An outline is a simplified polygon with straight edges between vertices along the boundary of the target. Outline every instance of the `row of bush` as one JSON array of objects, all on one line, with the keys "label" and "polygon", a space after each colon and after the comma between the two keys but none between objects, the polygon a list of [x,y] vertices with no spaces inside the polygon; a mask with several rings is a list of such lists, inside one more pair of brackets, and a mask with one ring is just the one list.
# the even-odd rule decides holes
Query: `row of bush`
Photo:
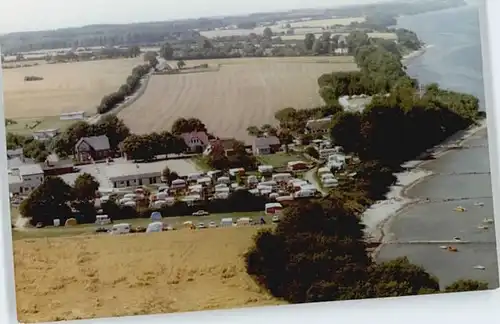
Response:
[{"label": "row of bush", "polygon": [[139,87],[141,78],[148,74],[152,67],[150,63],[137,66],[133,69],[131,75],[129,75],[126,81],[117,91],[103,97],[100,104],[97,108],[97,113],[102,114],[106,113],[110,111],[125,100],[126,97],[132,95],[137,89]]}]

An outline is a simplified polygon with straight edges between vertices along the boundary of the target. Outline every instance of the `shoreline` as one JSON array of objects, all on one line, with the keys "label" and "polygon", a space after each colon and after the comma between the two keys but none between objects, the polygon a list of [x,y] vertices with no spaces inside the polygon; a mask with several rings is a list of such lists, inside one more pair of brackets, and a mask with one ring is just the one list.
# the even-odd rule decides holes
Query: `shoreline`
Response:
[{"label": "shoreline", "polygon": [[420,168],[429,162],[437,160],[452,150],[451,148],[442,148],[441,145],[448,145],[453,144],[458,145],[462,144],[477,133],[487,127],[486,119],[482,119],[476,124],[454,134],[444,141],[428,151],[434,158],[433,160],[413,160],[403,164],[409,170],[395,174],[397,181],[395,185],[391,186],[386,199],[375,203],[363,212],[363,222],[366,226],[365,231],[365,235],[375,241],[379,244],[372,254],[373,258],[376,259],[380,251],[389,240],[387,239],[392,235],[390,228],[394,220],[406,209],[418,201],[418,198],[411,198],[406,195],[409,190],[434,174],[434,172]]},{"label": "shoreline", "polygon": [[428,44],[424,44],[421,48],[403,56],[401,63],[404,65],[408,65],[414,60],[426,53],[427,50],[433,47],[434,47],[434,45]]}]

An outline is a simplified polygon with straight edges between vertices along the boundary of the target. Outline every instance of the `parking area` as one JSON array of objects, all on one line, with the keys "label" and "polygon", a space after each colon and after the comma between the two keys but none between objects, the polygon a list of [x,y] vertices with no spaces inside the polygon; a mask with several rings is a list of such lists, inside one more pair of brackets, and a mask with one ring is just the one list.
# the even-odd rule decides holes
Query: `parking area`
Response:
[{"label": "parking area", "polygon": [[181,176],[186,176],[189,174],[199,172],[199,168],[189,159],[175,159],[159,161],[147,163],[133,163],[132,161],[128,161],[122,158],[118,158],[109,164],[103,163],[83,165],[78,166],[79,171],[80,172],[62,175],[61,178],[68,184],[72,185],[78,176],[83,173],[87,173],[93,176],[100,184],[100,189],[109,189],[114,188],[109,178],[109,175],[119,173],[120,171],[129,172],[125,170],[131,170],[130,165],[139,165],[138,169],[142,169],[147,166],[147,170],[154,170],[154,172],[161,172],[167,166],[172,171],[176,172]]}]

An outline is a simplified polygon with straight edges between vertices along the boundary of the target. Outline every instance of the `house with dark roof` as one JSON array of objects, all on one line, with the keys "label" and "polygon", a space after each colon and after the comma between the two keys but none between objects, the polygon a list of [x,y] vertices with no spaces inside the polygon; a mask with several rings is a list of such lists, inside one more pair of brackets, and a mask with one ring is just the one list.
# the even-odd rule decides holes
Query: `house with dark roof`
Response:
[{"label": "house with dark roof", "polygon": [[309,120],[308,120],[306,124],[306,133],[313,134],[324,134],[328,132],[331,126],[332,121],[332,117],[327,117],[325,118]]},{"label": "house with dark roof", "polygon": [[112,153],[109,140],[107,136],[101,135],[102,136],[83,137],[76,143],[75,148],[75,157],[77,161],[82,162],[86,162],[103,160],[111,156],[111,152]]},{"label": "house with dark roof", "polygon": [[7,152],[7,158],[10,159],[19,159],[24,160],[24,156],[23,149],[22,147],[20,148],[12,149],[8,149]]},{"label": "house with dark roof", "polygon": [[272,154],[277,152],[280,148],[281,144],[279,139],[275,136],[266,136],[264,137],[258,137],[254,139],[252,146],[252,151],[254,155],[259,155]]},{"label": "house with dark roof", "polygon": [[203,153],[203,154],[207,156],[211,154],[213,151],[218,150],[222,150],[224,151],[226,156],[230,156],[234,150],[233,149],[234,146],[237,141],[233,138],[227,138],[223,139],[218,139],[210,140],[210,144],[207,147]]}]

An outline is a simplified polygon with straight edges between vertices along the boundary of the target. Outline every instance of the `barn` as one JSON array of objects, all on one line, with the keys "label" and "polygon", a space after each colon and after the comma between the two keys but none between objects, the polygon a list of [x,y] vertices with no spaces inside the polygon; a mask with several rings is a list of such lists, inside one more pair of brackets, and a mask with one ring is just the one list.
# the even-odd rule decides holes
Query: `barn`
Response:
[{"label": "barn", "polygon": [[78,112],[74,112],[64,113],[60,115],[60,120],[84,120],[85,118],[85,112],[83,111],[76,111]]}]

